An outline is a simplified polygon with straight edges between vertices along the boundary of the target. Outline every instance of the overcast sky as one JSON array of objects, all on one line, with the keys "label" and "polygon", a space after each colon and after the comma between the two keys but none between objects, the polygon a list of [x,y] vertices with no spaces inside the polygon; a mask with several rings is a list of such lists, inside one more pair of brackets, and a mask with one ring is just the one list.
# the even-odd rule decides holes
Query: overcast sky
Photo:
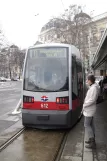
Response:
[{"label": "overcast sky", "polygon": [[[94,10],[94,15],[100,14],[106,12],[107,10],[106,0],[59,0],[0,0],[0,25],[2,28],[6,37],[10,42],[15,44],[22,48],[25,48],[35,43],[37,39],[37,35],[38,35],[42,26],[51,18],[58,15],[62,12],[71,4],[76,4],[85,6],[85,12],[89,13]],[[38,17],[34,15],[38,14],[39,13]]]}]

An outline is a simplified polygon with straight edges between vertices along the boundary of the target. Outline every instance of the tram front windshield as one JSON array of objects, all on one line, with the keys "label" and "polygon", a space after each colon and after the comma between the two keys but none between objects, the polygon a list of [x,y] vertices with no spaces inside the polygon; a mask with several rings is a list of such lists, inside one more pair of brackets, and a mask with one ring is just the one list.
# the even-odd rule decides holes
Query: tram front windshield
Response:
[{"label": "tram front windshield", "polygon": [[32,91],[36,92],[43,91],[64,91],[68,90],[68,63],[67,52],[68,52],[67,48],[61,47],[49,47],[45,48],[37,48],[29,49],[27,54],[27,58],[25,67],[24,82],[24,90]]}]

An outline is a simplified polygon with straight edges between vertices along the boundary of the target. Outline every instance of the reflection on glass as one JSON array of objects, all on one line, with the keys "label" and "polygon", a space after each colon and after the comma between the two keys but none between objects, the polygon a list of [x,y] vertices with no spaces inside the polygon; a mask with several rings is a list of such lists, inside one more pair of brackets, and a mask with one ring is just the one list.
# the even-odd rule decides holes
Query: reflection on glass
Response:
[{"label": "reflection on glass", "polygon": [[[25,80],[24,88],[25,90],[36,91],[57,91],[68,90],[68,76],[67,59],[67,50],[65,50],[66,48],[63,49],[63,47],[59,52],[63,51],[62,52],[62,57],[60,52],[58,58],[58,47],[57,50],[57,54],[55,54],[54,48],[48,49],[46,50],[47,49],[43,50],[46,52],[48,50],[47,54],[45,53],[40,54],[40,51],[39,52],[38,56],[36,52],[36,56],[34,56],[34,50],[33,52],[33,56],[31,56],[32,54],[32,52],[28,53],[27,64],[26,63]],[[50,57],[49,53],[51,53],[52,50],[52,54]],[[38,57],[39,54],[41,55],[39,56]]]}]

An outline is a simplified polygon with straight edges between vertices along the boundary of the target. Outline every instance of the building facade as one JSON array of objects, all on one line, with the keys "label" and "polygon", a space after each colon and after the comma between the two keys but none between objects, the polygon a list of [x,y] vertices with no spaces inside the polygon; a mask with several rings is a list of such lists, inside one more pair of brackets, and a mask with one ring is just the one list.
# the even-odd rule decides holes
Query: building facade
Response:
[{"label": "building facade", "polygon": [[[100,41],[105,29],[106,29],[107,25],[107,13],[104,13],[102,14],[92,18],[92,22],[94,26],[93,30],[90,26],[92,25],[87,25],[89,26],[83,42],[85,41],[86,42],[84,47],[85,51],[84,52],[86,55],[83,54],[84,60],[85,65],[87,73],[90,72],[91,68],[90,69],[94,55]],[[60,29],[65,31],[64,32],[66,31],[66,41],[65,38],[60,32],[56,32],[56,29],[59,28],[60,24],[57,22],[63,23],[63,20],[65,23],[65,20],[61,19],[53,19],[48,22],[48,23],[43,26],[40,33],[38,37],[38,41],[42,42],[43,43],[60,42],[64,43],[68,42],[72,43],[74,41],[72,40],[71,42],[71,34],[73,33],[68,32],[68,29],[66,28],[70,27],[67,25],[68,23],[67,21],[66,25]],[[74,38],[75,40],[75,35]],[[79,48],[78,45],[77,47]],[[80,39],[79,41],[81,41]],[[71,23],[72,25],[72,22]]]},{"label": "building facade", "polygon": [[93,18],[93,22],[95,23],[96,28],[94,32],[92,33],[94,34],[90,33],[90,42],[89,40],[90,45],[90,49],[89,62],[90,67],[92,64],[93,59],[97,48],[99,44],[105,30],[107,26],[107,12],[105,13],[104,13]]}]

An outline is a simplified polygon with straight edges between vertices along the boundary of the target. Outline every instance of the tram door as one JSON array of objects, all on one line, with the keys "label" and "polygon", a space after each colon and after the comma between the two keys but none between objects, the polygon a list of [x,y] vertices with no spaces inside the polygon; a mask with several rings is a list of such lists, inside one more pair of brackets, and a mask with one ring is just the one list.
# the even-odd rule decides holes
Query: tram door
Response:
[{"label": "tram door", "polygon": [[74,113],[75,118],[74,119],[74,120],[78,118],[80,115],[82,107],[83,93],[82,89],[83,87],[82,80],[83,82],[82,78],[83,80],[82,75],[82,68],[81,63],[76,60],[76,57],[72,57],[72,109]]},{"label": "tram door", "polygon": [[[76,61],[76,57],[73,56],[72,59],[72,102],[74,102],[72,103],[76,102],[78,98],[78,93],[77,80],[77,70]],[[77,107],[73,104],[72,105],[72,110],[75,110]]]}]

